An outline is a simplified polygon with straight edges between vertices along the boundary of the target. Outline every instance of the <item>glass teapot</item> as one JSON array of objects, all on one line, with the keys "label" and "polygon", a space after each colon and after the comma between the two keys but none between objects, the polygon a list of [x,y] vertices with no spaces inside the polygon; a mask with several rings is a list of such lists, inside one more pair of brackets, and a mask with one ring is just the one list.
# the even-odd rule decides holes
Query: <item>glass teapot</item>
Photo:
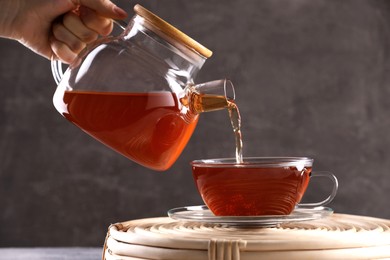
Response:
[{"label": "glass teapot", "polygon": [[[111,36],[99,39],[84,49],[63,74],[61,61],[52,60],[53,75],[58,85],[52,102],[60,114],[93,137],[128,158],[146,167],[160,171],[167,170],[177,159],[189,140],[196,126],[200,113],[226,108],[234,99],[234,88],[230,80],[218,80],[196,85],[194,83],[194,78],[212,52],[140,5],[134,6],[135,14],[127,26],[121,26],[124,32],[116,37]],[[116,25],[124,23],[116,21]]]}]

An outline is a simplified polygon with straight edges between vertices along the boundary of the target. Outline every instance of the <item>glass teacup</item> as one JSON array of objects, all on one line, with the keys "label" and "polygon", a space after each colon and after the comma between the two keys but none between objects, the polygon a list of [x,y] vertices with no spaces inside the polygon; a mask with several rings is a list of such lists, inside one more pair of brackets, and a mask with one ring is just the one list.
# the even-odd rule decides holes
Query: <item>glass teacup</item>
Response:
[{"label": "glass teacup", "polygon": [[[191,162],[193,175],[198,190],[204,202],[215,216],[251,216],[274,215],[287,215],[291,213],[296,206],[303,207],[316,207],[323,206],[331,202],[337,193],[338,185],[338,181],[334,174],[327,172],[312,172],[313,159],[305,157],[250,157],[244,158],[243,163],[238,163],[232,158],[218,159],[196,160]],[[314,177],[325,177],[331,179],[333,184],[331,194],[323,201],[312,203],[299,204],[308,186],[310,178]]]}]

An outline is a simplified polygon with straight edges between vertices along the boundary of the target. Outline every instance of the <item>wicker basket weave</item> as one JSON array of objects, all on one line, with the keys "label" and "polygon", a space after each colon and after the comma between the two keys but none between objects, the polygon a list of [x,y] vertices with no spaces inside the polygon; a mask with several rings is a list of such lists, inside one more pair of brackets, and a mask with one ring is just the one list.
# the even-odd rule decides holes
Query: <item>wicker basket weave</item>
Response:
[{"label": "wicker basket weave", "polygon": [[228,226],[175,221],[169,218],[153,218],[136,220],[110,225],[103,252],[103,259],[109,260],[116,259],[129,259],[211,260],[300,259],[355,259],[390,259],[390,220],[359,216],[340,214],[333,214],[332,216],[318,220],[285,224],[271,228],[250,228],[228,227]]}]

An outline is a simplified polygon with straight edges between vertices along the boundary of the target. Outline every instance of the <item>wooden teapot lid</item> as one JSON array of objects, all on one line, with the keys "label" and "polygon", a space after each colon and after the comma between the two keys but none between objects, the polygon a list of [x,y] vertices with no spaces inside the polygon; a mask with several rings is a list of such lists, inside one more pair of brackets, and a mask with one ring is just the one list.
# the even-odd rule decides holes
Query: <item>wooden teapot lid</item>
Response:
[{"label": "wooden teapot lid", "polygon": [[141,16],[166,34],[173,39],[182,43],[188,47],[188,48],[192,49],[206,58],[212,57],[212,51],[207,48],[196,41],[167,22],[143,7],[138,4],[134,6],[134,10],[137,14]]}]

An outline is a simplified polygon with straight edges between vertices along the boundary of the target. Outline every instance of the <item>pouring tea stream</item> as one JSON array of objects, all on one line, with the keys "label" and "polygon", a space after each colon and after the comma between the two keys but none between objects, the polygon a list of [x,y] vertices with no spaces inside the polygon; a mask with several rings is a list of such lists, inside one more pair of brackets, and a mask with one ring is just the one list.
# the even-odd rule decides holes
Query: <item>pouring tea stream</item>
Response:
[{"label": "pouring tea stream", "polygon": [[[61,62],[52,60],[53,75],[58,85],[53,98],[54,105],[59,113],[93,137],[124,156],[150,169],[162,171],[169,169],[179,156],[189,140],[196,126],[200,113],[224,109],[233,111],[235,94],[233,84],[225,79],[198,84],[194,84],[194,79],[206,60],[213,55],[211,51],[140,5],[136,5],[134,9],[136,14],[118,37],[111,36],[99,39],[85,48],[63,74]],[[119,22],[120,27],[124,27],[124,22]]]}]

